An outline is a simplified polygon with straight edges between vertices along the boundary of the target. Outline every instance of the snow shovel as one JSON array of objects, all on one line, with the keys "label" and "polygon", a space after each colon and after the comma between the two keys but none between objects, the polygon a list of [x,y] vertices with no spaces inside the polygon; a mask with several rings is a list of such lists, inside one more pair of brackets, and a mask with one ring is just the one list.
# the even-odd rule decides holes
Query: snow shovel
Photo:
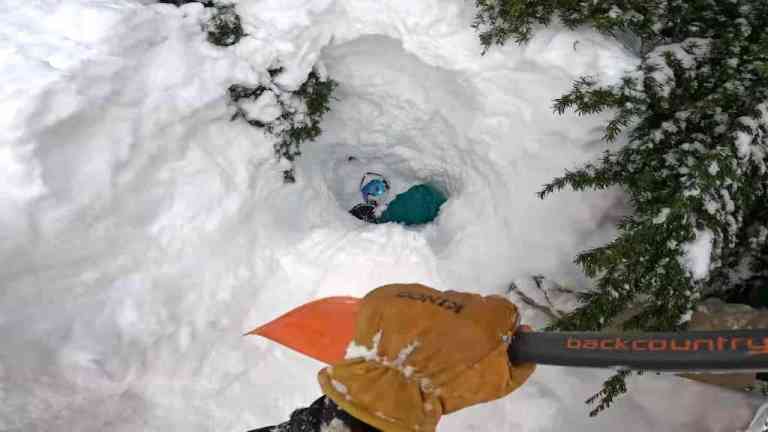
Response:
[{"label": "snow shovel", "polygon": [[[656,371],[713,371],[768,370],[768,329],[752,330],[697,331],[670,333],[611,334],[591,332],[518,332],[510,346],[509,356],[511,362],[531,362],[544,365],[609,368],[616,367]],[[329,297],[305,304],[250,332],[245,335],[260,335],[327,364],[335,364],[344,360],[346,348],[354,337],[356,317],[359,310],[359,299],[352,297]]]}]

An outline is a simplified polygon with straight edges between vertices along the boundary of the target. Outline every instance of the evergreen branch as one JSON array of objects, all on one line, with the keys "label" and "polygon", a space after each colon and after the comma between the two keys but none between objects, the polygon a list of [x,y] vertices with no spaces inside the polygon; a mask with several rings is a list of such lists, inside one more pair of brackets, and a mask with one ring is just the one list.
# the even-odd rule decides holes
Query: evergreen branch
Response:
[{"label": "evergreen branch", "polygon": [[[528,41],[537,23],[546,25],[553,15],[571,29],[585,24],[612,36],[631,31],[640,41],[641,64],[614,85],[601,85],[595,77],[580,77],[568,93],[554,100],[552,110],[561,116],[571,109],[579,116],[612,112],[605,124],[603,139],[610,144],[626,133],[620,149],[605,152],[601,158],[554,179],[537,192],[540,198],[567,187],[576,191],[622,187],[634,212],[618,224],[618,236],[608,244],[580,253],[575,261],[595,283],[594,290],[578,294],[579,307],[551,323],[550,329],[597,331],[615,323],[628,331],[673,331],[681,328],[683,319],[707,293],[745,287],[768,278],[768,140],[768,1],[744,0],[737,2],[713,2],[709,0],[551,0],[538,9],[521,0],[477,0],[479,29],[484,47],[509,40]],[[683,258],[691,242],[703,235],[710,236],[708,273],[690,268]],[[605,382],[604,389],[588,402],[601,402],[591,414],[595,415],[608,407],[615,396],[624,392],[627,372]]]},{"label": "evergreen branch", "polygon": [[631,371],[627,369],[621,369],[614,375],[603,383],[603,388],[599,392],[587,399],[585,403],[590,405],[597,402],[597,406],[590,412],[590,417],[596,416],[601,412],[610,407],[616,398],[627,392],[626,378],[631,374]]},{"label": "evergreen branch", "polygon": [[[242,118],[255,127],[261,128],[278,139],[274,146],[274,151],[277,158],[293,162],[302,154],[301,149],[302,144],[309,141],[314,141],[322,132],[320,125],[323,116],[330,111],[330,102],[333,92],[338,85],[336,81],[329,78],[323,78],[313,69],[299,88],[293,92],[283,92],[274,84],[268,87],[261,85],[254,88],[238,84],[230,85],[229,90],[229,99],[234,103],[236,111],[231,120]],[[277,119],[267,122],[256,119],[249,118],[245,110],[239,102],[243,100],[256,100],[266,92],[270,92],[275,95],[276,102],[280,108],[280,113]],[[284,180],[287,184],[295,181],[294,170],[292,168],[283,172]],[[275,78],[282,71],[282,67],[268,70],[271,79]]]}]

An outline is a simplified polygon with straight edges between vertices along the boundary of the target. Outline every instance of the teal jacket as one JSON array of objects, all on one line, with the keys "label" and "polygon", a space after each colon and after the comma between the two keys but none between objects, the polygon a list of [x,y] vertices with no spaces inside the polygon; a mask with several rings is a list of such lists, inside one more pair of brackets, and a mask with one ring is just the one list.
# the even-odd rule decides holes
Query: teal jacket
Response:
[{"label": "teal jacket", "polygon": [[382,214],[376,223],[384,223],[391,222],[400,223],[406,225],[415,225],[428,223],[434,220],[438,215],[441,205],[448,200],[438,189],[426,184],[421,184],[410,188],[405,192],[398,195],[390,202],[387,208]]}]

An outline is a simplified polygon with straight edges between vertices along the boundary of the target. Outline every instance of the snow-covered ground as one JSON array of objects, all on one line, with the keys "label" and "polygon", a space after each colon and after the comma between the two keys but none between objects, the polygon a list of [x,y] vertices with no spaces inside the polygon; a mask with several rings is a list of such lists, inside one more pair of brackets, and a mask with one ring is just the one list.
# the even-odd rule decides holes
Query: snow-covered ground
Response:
[{"label": "snow-covered ground", "polygon": [[[239,0],[237,6],[248,36],[230,49],[210,46],[201,28],[209,12],[197,4],[178,8],[145,0],[5,0],[0,3],[0,382],[0,431],[240,431],[285,420],[293,409],[310,403],[320,392],[315,377],[320,364],[269,342],[242,333],[307,300],[329,295],[358,295],[387,282],[420,282],[441,288],[503,294],[512,280],[523,283],[538,272],[576,289],[589,286],[571,262],[577,252],[610,239],[622,199],[615,191],[574,194],[563,191],[542,202],[534,194],[550,178],[600,153],[600,118],[553,117],[550,104],[581,74],[596,74],[609,82],[637,61],[617,44],[590,31],[542,30],[528,46],[495,48],[483,57],[471,25],[473,2],[457,0]],[[525,387],[504,400],[475,407],[443,419],[440,431],[737,431],[747,425],[756,402],[741,395],[668,376],[632,380],[632,393],[596,419],[589,419],[584,401],[611,372],[541,367]],[[241,121],[232,122],[225,95],[228,84],[265,82],[269,65],[282,64],[281,85],[295,88],[318,60],[340,84],[320,140],[306,147],[297,167],[298,183],[282,185],[281,166],[273,158],[271,138]],[[396,192],[424,180],[442,187],[451,196],[435,224],[424,228],[363,224],[346,213],[357,200],[358,180],[369,169],[388,175]],[[524,310],[525,321],[541,326],[546,318],[534,310]]]}]

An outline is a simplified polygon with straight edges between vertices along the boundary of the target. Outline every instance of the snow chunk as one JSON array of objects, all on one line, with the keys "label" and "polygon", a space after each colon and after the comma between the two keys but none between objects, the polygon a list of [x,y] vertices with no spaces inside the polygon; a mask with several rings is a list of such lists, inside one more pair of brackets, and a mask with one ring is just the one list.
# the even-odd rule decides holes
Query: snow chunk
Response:
[{"label": "snow chunk", "polygon": [[668,208],[663,208],[659,213],[653,220],[654,225],[655,224],[661,224],[665,222],[671,210]]},{"label": "snow chunk", "polygon": [[340,393],[344,395],[348,395],[349,394],[348,389],[344,384],[332,378],[331,382],[332,386]]},{"label": "snow chunk", "polygon": [[711,40],[700,38],[689,38],[681,43],[662,45],[654,49],[648,56],[648,61],[659,68],[650,75],[662,85],[661,93],[665,96],[669,96],[673,84],[667,82],[674,79],[672,69],[666,64],[665,57],[665,53],[670,53],[682,63],[683,67],[688,69],[694,66],[697,59],[706,55],[710,49]]},{"label": "snow chunk", "polygon": [[689,311],[684,314],[681,317],[678,322],[679,325],[681,325],[690,321],[692,317],[693,313],[693,311]]},{"label": "snow chunk", "polygon": [[321,425],[320,432],[350,432],[350,429],[339,419],[335,418],[329,423]]},{"label": "snow chunk", "polygon": [[656,143],[658,143],[663,139],[664,135],[661,129],[656,129],[651,132],[651,136],[652,140]]},{"label": "snow chunk", "polygon": [[720,192],[721,195],[725,204],[725,208],[728,213],[733,213],[735,210],[735,203],[734,203],[728,190],[726,189],[721,189]]},{"label": "snow chunk", "polygon": [[709,165],[708,170],[709,174],[713,176],[717,175],[717,174],[719,171],[719,167],[716,161],[712,161]]},{"label": "snow chunk", "polygon": [[410,378],[413,374],[415,372],[415,368],[411,366],[406,366],[401,369],[401,370],[403,374],[406,378]]},{"label": "snow chunk", "polygon": [[716,201],[709,198],[708,197],[705,201],[705,209],[706,209],[708,213],[713,215],[716,213],[720,206],[719,205]]},{"label": "snow chunk", "polygon": [[410,378],[416,370],[412,367],[405,364],[408,358],[420,344],[418,341],[413,341],[401,350],[398,355],[394,360],[389,360],[378,355],[378,350],[382,335],[381,329],[372,339],[372,347],[370,348],[363,346],[357,345],[354,341],[349,344],[345,356],[346,359],[361,358],[370,361],[377,362],[389,367],[395,368],[402,372],[406,378]]},{"label": "snow chunk", "polygon": [[407,359],[420,344],[418,341],[415,341],[410,344],[401,350],[398,356],[392,364],[394,366],[398,367],[402,367]]},{"label": "snow chunk", "polygon": [[392,367],[399,370],[406,378],[410,378],[413,374],[416,368],[404,365],[407,359],[420,344],[417,340],[408,345],[400,351],[397,357],[394,361],[390,361],[386,359],[379,359],[380,362],[386,366]]},{"label": "snow chunk", "polygon": [[255,120],[265,122],[269,122],[275,120],[282,112],[275,95],[269,91],[265,91],[262,95],[254,100],[250,99],[246,100],[242,100],[237,104],[244,112],[245,115],[248,120]]},{"label": "snow chunk", "polygon": [[372,339],[372,347],[370,348],[356,344],[353,340],[346,349],[345,359],[362,358],[366,360],[378,360],[378,350],[382,335],[381,329]]},{"label": "snow chunk", "polygon": [[[683,195],[686,197],[694,196],[698,196],[702,193],[701,192],[697,187],[691,187],[683,191]],[[682,169],[679,171],[684,174]],[[687,174],[687,168],[685,171],[686,171]]]},{"label": "snow chunk", "polygon": [[714,237],[713,233],[709,229],[697,230],[695,240],[682,245],[684,253],[682,265],[691,273],[694,280],[700,280],[706,278],[709,274]]},{"label": "snow chunk", "polygon": [[759,242],[759,244],[765,243],[768,238],[768,228],[764,227],[760,227],[760,228],[756,237],[755,236],[755,241]]},{"label": "snow chunk", "polygon": [[750,153],[750,148],[753,138],[751,134],[746,133],[742,131],[736,131],[734,136],[738,156],[743,159],[748,157]]},{"label": "snow chunk", "polygon": [[674,125],[674,123],[666,121],[668,122],[662,122],[661,128],[665,131],[670,133],[674,133],[678,132],[678,128]]}]

